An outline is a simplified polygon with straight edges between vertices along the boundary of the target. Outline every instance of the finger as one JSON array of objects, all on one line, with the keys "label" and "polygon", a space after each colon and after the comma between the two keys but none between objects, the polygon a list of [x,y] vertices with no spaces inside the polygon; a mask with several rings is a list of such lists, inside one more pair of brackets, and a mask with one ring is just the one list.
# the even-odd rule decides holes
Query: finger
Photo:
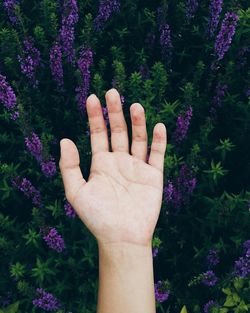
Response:
[{"label": "finger", "polygon": [[153,138],[151,146],[150,154],[149,158],[148,163],[149,164],[163,172],[164,166],[164,159],[167,143],[167,131],[165,125],[162,123],[157,123],[154,128],[153,133]]},{"label": "finger", "polygon": [[106,123],[105,124],[102,108],[100,102],[97,96],[93,94],[87,98],[86,106],[90,128],[91,144],[92,155],[93,154],[103,151],[109,151],[109,147]]},{"label": "finger", "polygon": [[80,162],[79,153],[77,148],[73,141],[69,139],[65,138],[60,141],[60,147],[61,153],[59,162],[59,166],[61,173],[63,181],[65,192],[66,197],[69,202],[73,205],[73,200],[76,193],[82,185],[83,186],[86,182],[84,178],[83,179],[82,173],[80,167]]},{"label": "finger", "polygon": [[129,144],[127,131],[127,127],[123,112],[122,107],[120,96],[117,90],[113,88],[111,88],[105,95],[107,106],[109,118],[111,133],[111,141],[112,151],[116,151],[129,152]]},{"label": "finger", "polygon": [[146,126],[146,122],[144,109],[141,104],[137,103],[133,103],[130,107],[131,120],[132,124],[132,137],[131,154],[141,160],[146,161],[147,151],[147,142],[148,140]]}]

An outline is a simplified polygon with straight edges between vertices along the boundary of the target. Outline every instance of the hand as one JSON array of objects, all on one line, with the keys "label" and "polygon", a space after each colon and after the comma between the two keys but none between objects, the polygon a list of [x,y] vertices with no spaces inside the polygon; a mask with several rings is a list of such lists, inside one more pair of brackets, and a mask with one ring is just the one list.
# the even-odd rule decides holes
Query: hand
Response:
[{"label": "hand", "polygon": [[75,144],[69,139],[64,138],[60,141],[61,153],[59,164],[67,199],[73,207],[78,215],[100,243],[129,243],[146,246],[150,244],[159,215],[162,202],[163,184],[163,172],[164,158],[167,142],[167,136],[166,129],[163,123],[156,124],[153,131],[153,137],[149,159],[147,164],[147,134],[145,116],[143,106],[136,102],[130,106],[130,110],[132,125],[132,138],[131,155],[129,151],[129,146],[126,122],[123,113],[119,92],[115,89],[111,89],[105,94],[111,130],[111,140],[112,152],[109,151],[109,144],[106,125],[104,119],[99,99],[93,94],[88,97],[86,105],[90,128],[92,159],[89,180],[86,182],[82,175],[79,165],[79,153]]}]

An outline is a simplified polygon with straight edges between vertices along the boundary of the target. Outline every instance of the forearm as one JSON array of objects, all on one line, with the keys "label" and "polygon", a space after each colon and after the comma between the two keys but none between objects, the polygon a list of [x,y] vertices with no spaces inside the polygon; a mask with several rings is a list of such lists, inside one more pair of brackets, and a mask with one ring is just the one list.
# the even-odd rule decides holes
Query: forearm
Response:
[{"label": "forearm", "polygon": [[106,245],[98,243],[99,251],[99,287],[98,298],[97,313],[155,313],[154,279],[153,274],[153,262],[151,246],[140,246],[128,243],[106,244]]}]

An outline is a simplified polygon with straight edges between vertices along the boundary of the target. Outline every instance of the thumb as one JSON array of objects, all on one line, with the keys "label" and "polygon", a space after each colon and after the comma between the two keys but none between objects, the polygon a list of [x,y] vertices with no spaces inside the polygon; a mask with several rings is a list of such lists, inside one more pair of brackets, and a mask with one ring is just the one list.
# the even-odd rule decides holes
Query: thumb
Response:
[{"label": "thumb", "polygon": [[59,162],[59,166],[61,173],[63,181],[65,192],[66,198],[73,206],[72,201],[80,187],[84,185],[86,182],[82,175],[80,167],[80,161],[78,149],[72,140],[65,138],[60,141],[60,147],[61,153]]}]

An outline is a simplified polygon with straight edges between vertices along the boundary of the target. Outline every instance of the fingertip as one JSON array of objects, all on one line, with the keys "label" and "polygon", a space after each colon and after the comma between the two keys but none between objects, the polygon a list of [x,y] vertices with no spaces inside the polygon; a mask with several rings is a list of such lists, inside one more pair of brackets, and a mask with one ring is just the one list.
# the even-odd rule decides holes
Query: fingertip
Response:
[{"label": "fingertip", "polygon": [[154,128],[153,132],[154,132],[155,139],[158,141],[162,141],[166,140],[167,132],[167,131],[166,127],[164,123],[157,123]]},{"label": "fingertip", "polygon": [[143,107],[140,103],[134,103],[130,106],[130,110],[132,114],[134,114],[138,112],[139,113],[141,113],[145,111]]}]

